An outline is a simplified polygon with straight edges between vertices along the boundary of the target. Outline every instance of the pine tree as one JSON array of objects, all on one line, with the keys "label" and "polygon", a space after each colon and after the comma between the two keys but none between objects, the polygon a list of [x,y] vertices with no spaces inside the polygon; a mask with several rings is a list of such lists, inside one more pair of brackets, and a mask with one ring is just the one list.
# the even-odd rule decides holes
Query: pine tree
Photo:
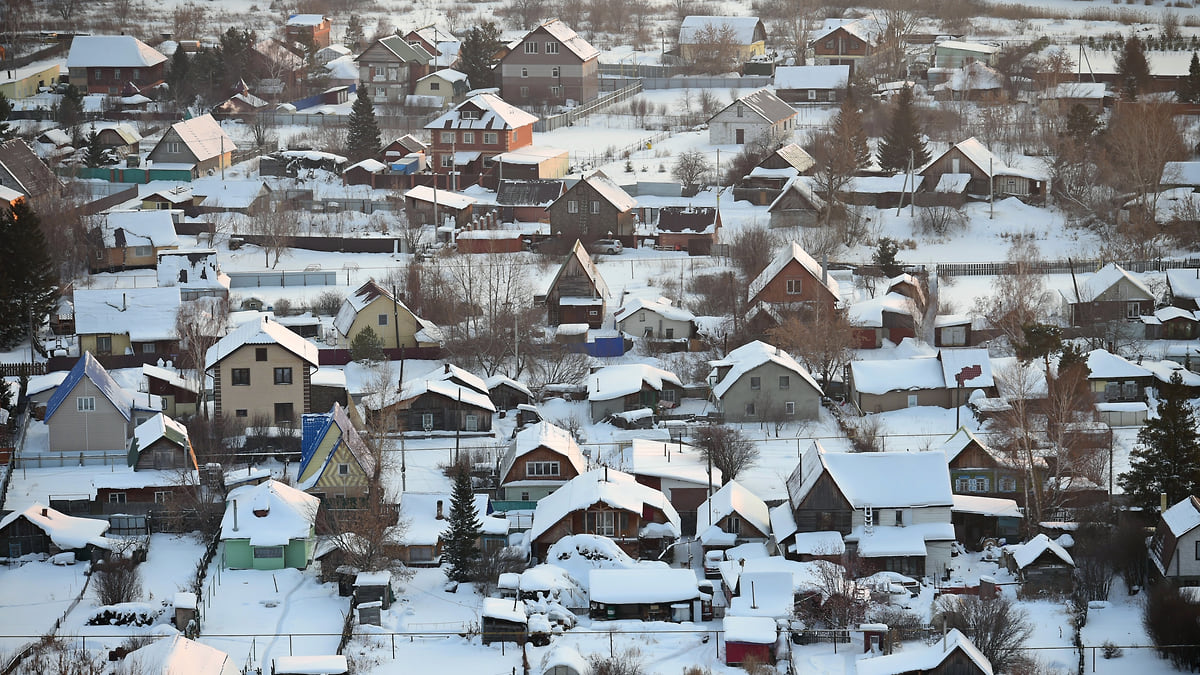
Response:
[{"label": "pine tree", "polygon": [[193,72],[192,60],[184,49],[178,47],[174,53],[165,79],[171,96],[179,106],[185,106],[190,103],[195,93],[195,89],[191,79],[197,74]]},{"label": "pine tree", "polygon": [[350,343],[350,354],[353,361],[360,362],[376,362],[385,360],[384,343],[381,337],[372,327],[368,325],[358,332]]},{"label": "pine tree", "polygon": [[1190,62],[1188,75],[1180,80],[1176,92],[1178,101],[1182,103],[1195,103],[1200,102],[1200,56],[1194,51]]},{"label": "pine tree", "polygon": [[56,306],[58,294],[58,281],[38,217],[23,197],[11,204],[11,208],[2,208],[0,216],[0,348],[9,348],[28,336],[30,329],[39,326]]},{"label": "pine tree", "polygon": [[452,581],[461,582],[470,581],[476,563],[482,558],[478,543],[482,527],[475,510],[473,490],[469,471],[460,467],[455,474],[449,517],[449,526],[442,558],[447,566],[446,575]]},{"label": "pine tree", "polygon": [[1168,504],[1173,504],[1191,495],[1200,495],[1200,439],[1195,412],[1188,401],[1180,374],[1172,375],[1170,383],[1161,387],[1157,416],[1147,421],[1138,434],[1138,444],[1131,453],[1130,470],[1117,479],[1125,491],[1132,497],[1134,505],[1149,509],[1158,507],[1161,493],[1166,494]]},{"label": "pine tree", "polygon": [[0,92],[0,141],[9,140],[15,136],[15,131],[8,122],[10,116],[13,109],[12,104],[2,92]]},{"label": "pine tree", "polygon": [[99,167],[104,165],[104,150],[98,142],[98,132],[92,129],[87,138],[87,150],[85,158],[85,163],[87,167]]},{"label": "pine tree", "polygon": [[931,159],[913,108],[913,97],[911,87],[905,87],[899,94],[887,133],[878,148],[878,161],[881,168],[886,171],[898,172],[907,170],[911,153],[913,169],[918,170]]},{"label": "pine tree", "polygon": [[1125,41],[1122,52],[1117,61],[1117,81],[1122,97],[1131,101],[1136,100],[1139,93],[1144,90],[1150,81],[1150,73],[1141,41],[1136,36],[1132,37]]},{"label": "pine tree", "polygon": [[349,160],[353,163],[378,156],[381,147],[380,134],[375,116],[373,103],[365,88],[361,88],[352,108],[348,123],[347,144],[347,153]]},{"label": "pine tree", "polygon": [[848,96],[844,99],[833,124],[833,133],[842,140],[847,156],[848,164],[852,165],[855,171],[862,171],[871,165],[871,154],[868,142],[868,137],[864,127],[862,113],[856,104],[853,96]]},{"label": "pine tree", "polygon": [[75,128],[83,119],[83,101],[84,93],[73,84],[69,84],[62,95],[58,111],[58,120],[63,127]]},{"label": "pine tree", "polygon": [[484,22],[478,26],[472,27],[464,39],[460,48],[458,69],[467,75],[470,86],[477,89],[494,86],[494,68],[497,62],[496,55],[503,44],[500,37],[500,31],[493,22]]}]

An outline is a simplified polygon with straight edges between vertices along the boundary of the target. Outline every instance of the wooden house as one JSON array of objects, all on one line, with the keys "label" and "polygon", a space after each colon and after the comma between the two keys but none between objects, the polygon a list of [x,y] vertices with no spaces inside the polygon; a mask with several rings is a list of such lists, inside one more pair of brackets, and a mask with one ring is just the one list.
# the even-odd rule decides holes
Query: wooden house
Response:
[{"label": "wooden house", "polygon": [[684,17],[681,23],[678,36],[679,54],[684,61],[690,63],[704,58],[703,53],[714,50],[714,42],[722,39],[726,36],[735,50],[736,64],[727,64],[735,68],[757,56],[766,55],[766,30],[762,21],[757,17],[735,16],[711,16],[693,15]]},{"label": "wooden house", "polygon": [[482,644],[486,645],[496,642],[511,642],[524,645],[529,636],[528,618],[525,611],[525,604],[519,601],[491,597],[483,599],[480,630]]},{"label": "wooden house", "polygon": [[139,289],[81,289],[75,291],[73,297],[75,330],[81,349],[100,355],[135,355],[148,361],[154,361],[159,358],[174,359],[180,350],[174,317],[182,304],[178,287],[152,287]]},{"label": "wooden house", "polygon": [[[1200,268],[1183,268],[1166,270],[1167,291],[1166,292],[1168,304],[1183,309],[1193,311],[1200,309]],[[1200,161],[1196,166],[1200,170]]]},{"label": "wooden house", "polygon": [[375,104],[402,104],[408,95],[413,93],[415,82],[429,73],[434,56],[418,44],[414,45],[397,35],[389,35],[376,41],[356,57],[360,72],[358,94],[369,96]]},{"label": "wooden house", "polygon": [[550,494],[569,481],[586,471],[587,461],[576,442],[569,432],[549,422],[543,421],[527,427],[516,433],[500,465],[500,498],[509,501],[529,502],[538,500]]},{"label": "wooden house", "polygon": [[[457,229],[465,226],[471,222],[476,200],[468,195],[424,185],[416,185],[404,193],[405,211],[410,222],[432,225],[438,228],[449,226]],[[383,171],[382,165],[376,161],[374,169]],[[368,163],[373,160],[363,160]]]},{"label": "wooden house", "polygon": [[566,241],[575,239],[587,244],[601,238],[620,239],[626,247],[634,247],[636,243],[635,228],[636,220],[634,211],[637,201],[601,171],[597,171],[574,184],[549,207],[551,229]]},{"label": "wooden house", "polygon": [[730,480],[696,508],[696,533],[705,549],[715,546],[722,548],[753,542],[766,543],[771,535],[769,509],[761,499],[735,480]]},{"label": "wooden house", "polygon": [[739,201],[749,201],[757,205],[770,205],[795,177],[811,173],[816,161],[796,143],[787,143],[763,158],[734,188],[734,200]]},{"label": "wooden house", "polygon": [[644,408],[656,410],[660,407],[673,407],[678,405],[683,396],[683,382],[673,373],[647,364],[624,364],[602,367],[587,377],[588,397],[592,421],[598,422],[615,413],[627,412]]},{"label": "wooden house", "polygon": [[856,661],[856,675],[991,675],[993,671],[990,661],[959,629],[950,629],[942,638],[930,645],[884,655],[867,657]]},{"label": "wooden house", "polygon": [[689,569],[655,568],[634,569],[591,569],[588,575],[589,601],[589,617],[595,620],[623,620],[691,622],[701,620],[703,610],[701,594],[695,573]]},{"label": "wooden house", "polygon": [[496,200],[502,222],[549,222],[549,207],[564,193],[564,183],[559,180],[535,179],[503,179],[497,185]]},{"label": "wooden house", "polygon": [[324,414],[307,414],[303,416],[301,444],[301,461],[297,476],[297,487],[320,498],[327,508],[350,509],[366,507],[371,485],[377,478],[378,465],[376,456],[351,419],[345,408],[335,403],[331,410]]},{"label": "wooden house", "polygon": [[200,382],[194,377],[188,378],[181,375],[173,368],[162,367],[151,364],[142,364],[142,374],[146,381],[148,393],[158,397],[163,402],[163,413],[172,418],[189,417],[197,412],[200,389]]},{"label": "wooden house", "polygon": [[1060,291],[1064,313],[1071,326],[1092,327],[1101,323],[1116,321],[1139,321],[1141,316],[1154,310],[1156,297],[1146,284],[1116,263],[1109,263],[1068,290]]},{"label": "wooden house", "polygon": [[850,398],[860,411],[867,413],[895,410],[907,407],[930,406],[953,408],[966,404],[974,390],[981,390],[987,395],[993,395],[997,389],[987,349],[975,349],[941,349],[937,354],[903,359],[865,360],[852,361],[849,368],[848,391]]},{"label": "wooden house", "polygon": [[112,96],[129,96],[163,83],[167,59],[163,54],[134,37],[123,35],[75,35],[71,42],[67,60],[70,82],[87,94],[106,94]]},{"label": "wooden house", "polygon": [[946,174],[967,175],[965,190],[972,195],[1016,196],[1022,198],[1042,196],[1044,177],[1025,171],[1009,167],[976,139],[972,137],[953,146],[920,171],[925,189],[935,189]]},{"label": "wooden house", "polygon": [[179,248],[180,241],[176,232],[173,212],[164,210],[140,211],[115,211],[102,214],[100,223],[93,231],[93,238],[103,246],[88,263],[92,272],[148,268],[156,268],[158,254]]},{"label": "wooden house", "polygon": [[97,548],[108,549],[110,545],[104,535],[110,527],[107,520],[73,517],[36,502],[23,510],[10,512],[0,520],[0,548],[8,558],[13,559],[32,554],[56,555],[61,552],[75,552],[77,560],[90,560],[93,552]]},{"label": "wooden house", "polygon": [[232,154],[239,148],[209,113],[173,124],[147,156],[147,160],[159,166],[183,166],[196,178],[206,175],[213,175],[232,165]]},{"label": "wooden house", "polygon": [[161,411],[161,402],[156,398],[122,389],[90,352],[85,352],[48,400],[44,419],[49,432],[49,447],[51,451],[68,453],[99,450],[123,452],[128,451],[128,440],[136,427]]},{"label": "wooden house", "polygon": [[1022,544],[1010,545],[1004,548],[1003,559],[1004,566],[1022,581],[1022,590],[1026,593],[1044,593],[1069,594],[1074,587],[1075,567],[1072,556],[1060,545],[1043,534],[1038,534],[1029,541]]},{"label": "wooden house", "polygon": [[416,315],[398,298],[389,290],[371,278],[346,298],[334,319],[333,325],[342,344],[348,348],[360,333],[368,327],[378,336],[384,349],[435,347],[442,341],[441,331],[436,325]]},{"label": "wooden house", "polygon": [[748,306],[764,303],[815,310],[819,307],[830,313],[841,301],[840,289],[836,280],[796,242],[791,242],[750,284],[747,292]]},{"label": "wooden house", "polygon": [[64,185],[54,172],[37,156],[26,142],[18,137],[0,142],[0,187],[8,191],[4,197],[4,201],[13,201],[19,196],[23,196],[30,200],[31,204],[36,208],[41,200],[55,198],[61,195]]},{"label": "wooden house", "polygon": [[1186,310],[1172,305],[1155,310],[1151,315],[1144,314],[1139,318],[1145,327],[1145,339],[1194,340],[1200,333],[1199,327],[1200,319],[1193,310]]},{"label": "wooden house", "polygon": [[[827,209],[826,201],[815,193],[810,182],[801,177],[795,176],[786,181],[776,193],[776,197],[769,204],[769,224],[770,228],[801,227],[813,227],[819,225]],[[764,195],[769,194],[769,190],[761,189],[760,194]],[[756,178],[753,171],[750,178]]]},{"label": "wooden house", "polygon": [[630,474],[641,484],[660,491],[678,512],[683,534],[697,534],[698,510],[708,496],[720,487],[722,480],[721,471],[708,465],[700,449],[679,441],[655,440],[636,438],[620,451],[618,468]]},{"label": "wooden house", "polygon": [[129,447],[128,465],[135,470],[189,470],[194,471],[198,469],[195,456],[186,427],[163,414],[158,413],[135,428]]},{"label": "wooden house", "polygon": [[969,315],[956,314],[952,315],[939,315],[934,318],[934,332],[935,338],[934,347],[961,347],[975,344],[972,334],[973,320]]},{"label": "wooden house", "polygon": [[533,392],[522,383],[502,375],[497,374],[485,379],[488,395],[499,410],[504,411],[514,410],[523,405],[527,405],[533,403]]},{"label": "wooden house", "polygon": [[[449,516],[452,499],[449,493],[403,492],[400,497],[398,509],[399,517],[408,524],[403,537],[397,542],[388,544],[389,548],[395,547],[393,555],[410,567],[439,566],[444,545],[443,536],[449,527]],[[472,496],[476,516],[481,524],[481,534],[477,544],[480,550],[490,554],[506,545],[509,526],[507,519],[489,515],[489,496],[481,492]]]},{"label": "wooden house", "polygon": [[775,663],[775,647],[778,640],[778,627],[775,618],[762,616],[732,616],[726,615],[721,623],[725,634],[725,665],[736,666],[748,661],[760,664],[771,665]]},{"label": "wooden house", "polygon": [[481,392],[475,388],[463,385],[443,377],[408,380],[397,389],[364,398],[364,404],[370,416],[377,416],[378,423],[382,423],[389,432],[406,432],[412,434],[439,432],[489,433],[492,428],[492,418],[497,410],[485,391]]},{"label": "wooden house", "polygon": [[807,65],[805,66],[782,66],[775,69],[774,84],[778,97],[790,104],[813,103],[824,103],[829,104],[840,103],[846,96],[851,69],[850,65]]},{"label": "wooden house", "polygon": [[1155,529],[1155,533],[1150,542],[1150,559],[1158,575],[1181,586],[1192,586],[1200,584],[1200,556],[1194,555],[1200,548],[1200,500],[1195,496],[1188,496],[1161,513]]},{"label": "wooden house", "polygon": [[585,324],[593,329],[602,326],[606,311],[606,299],[609,295],[608,287],[581,241],[577,239],[571,251],[552,279],[544,297],[547,313],[547,323],[552,326],[567,324]]},{"label": "wooden house", "polygon": [[822,27],[816,31],[809,44],[813,51],[814,60],[817,65],[843,65],[849,67],[849,74],[853,76],[856,64],[872,54],[876,37],[873,25],[874,19],[869,16],[859,19],[827,19]]},{"label": "wooden house", "polygon": [[416,80],[412,96],[422,103],[424,99],[436,100],[439,108],[455,104],[462,100],[470,89],[470,85],[466,74],[454,69],[446,68],[430,73]]}]

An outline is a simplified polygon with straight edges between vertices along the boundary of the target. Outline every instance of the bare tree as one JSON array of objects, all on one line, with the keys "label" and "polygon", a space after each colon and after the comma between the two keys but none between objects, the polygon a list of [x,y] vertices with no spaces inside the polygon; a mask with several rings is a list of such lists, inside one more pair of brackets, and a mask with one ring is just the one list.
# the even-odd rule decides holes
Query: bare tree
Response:
[{"label": "bare tree", "polygon": [[124,557],[114,557],[96,566],[93,588],[98,602],[103,605],[113,605],[141,600],[143,592],[141,576],[137,563],[132,559]]},{"label": "bare tree", "polygon": [[[250,222],[252,234],[257,236],[265,256],[265,265],[274,268],[278,266],[281,257],[290,247],[298,231],[298,221],[297,212],[281,207],[263,212],[254,217]],[[270,259],[274,254],[274,264]]]},{"label": "bare tree", "polygon": [[199,386],[197,406],[201,415],[207,418],[208,414],[204,394],[204,375],[207,367],[206,358],[207,351],[227,332],[229,321],[229,306],[227,298],[204,297],[181,303],[175,318],[175,331],[180,343],[180,348],[192,367],[194,380]]},{"label": "bare tree", "polygon": [[765,225],[757,224],[752,224],[741,229],[735,236],[730,244],[730,256],[747,284],[759,274],[772,260],[778,243],[775,237]]},{"label": "bare tree", "polygon": [[685,186],[690,187],[698,186],[709,177],[712,171],[712,166],[705,157],[703,153],[697,150],[690,150],[679,154],[672,169],[672,176]]},{"label": "bare tree", "polygon": [[529,374],[529,386],[537,394],[546,386],[552,384],[572,384],[577,385],[583,383],[590,371],[591,358],[585,353],[572,351],[562,344],[553,343],[542,346],[527,366]]},{"label": "bare tree", "polygon": [[1053,296],[1047,288],[1044,274],[1037,270],[1041,259],[1040,252],[1032,237],[1014,238],[1007,255],[1009,272],[996,278],[994,294],[977,299],[973,314],[983,318],[1003,335],[1014,349],[1024,345],[1024,334],[1023,327],[1038,323],[1052,312]]},{"label": "bare tree", "polygon": [[1002,595],[990,600],[975,596],[941,596],[935,604],[934,624],[957,629],[967,636],[988,659],[997,672],[1006,672],[1023,651],[1025,643],[1033,635],[1033,625],[1025,611],[1017,607],[1011,599]]},{"label": "bare tree", "polygon": [[1156,222],[1158,195],[1160,191],[1163,169],[1166,162],[1184,159],[1187,153],[1181,132],[1175,120],[1171,104],[1163,102],[1124,103],[1116,108],[1109,122],[1103,143],[1105,160],[1102,170],[1107,182],[1119,192],[1131,192],[1138,207],[1149,222]]},{"label": "bare tree", "polygon": [[740,52],[735,28],[728,24],[710,24],[696,31],[690,41],[691,45],[688,49],[689,57],[686,64],[687,69],[694,74],[716,74],[727,73],[738,69]]},{"label": "bare tree", "polygon": [[757,446],[736,427],[720,425],[701,426],[695,433],[694,443],[713,466],[721,471],[723,483],[736,479],[738,475],[753,466],[758,461],[759,453]]},{"label": "bare tree", "polygon": [[772,343],[790,353],[821,381],[822,386],[827,386],[834,376],[840,373],[852,358],[853,336],[853,327],[844,308],[829,308],[818,304],[810,317],[802,317],[795,315],[788,316],[782,324],[768,331],[768,336]]},{"label": "bare tree", "polygon": [[922,17],[916,10],[914,4],[903,0],[884,0],[878,8],[873,11],[873,18],[878,36],[873,51],[872,58],[889,78],[903,76],[903,67],[906,62],[905,46],[909,35],[916,29],[918,22]]},{"label": "bare tree", "polygon": [[798,615],[831,628],[846,628],[855,626],[864,621],[869,602],[854,580],[870,574],[867,563],[861,557],[843,554],[839,564],[822,559],[812,562],[815,568],[812,580],[817,594],[799,607]]}]

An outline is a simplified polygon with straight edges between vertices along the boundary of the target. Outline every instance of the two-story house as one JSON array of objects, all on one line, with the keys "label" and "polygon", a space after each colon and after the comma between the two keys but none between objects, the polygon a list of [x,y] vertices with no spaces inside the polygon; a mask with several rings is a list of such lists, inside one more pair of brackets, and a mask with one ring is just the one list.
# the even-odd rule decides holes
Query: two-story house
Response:
[{"label": "two-story house", "polygon": [[796,242],[791,242],[750,284],[747,295],[748,307],[753,307],[761,303],[767,303],[782,309],[795,309],[819,314],[822,310],[828,315],[841,301],[840,289],[837,281]]},{"label": "two-story house", "polygon": [[537,501],[555,491],[565,483],[586,471],[587,462],[574,438],[565,430],[549,422],[543,421],[523,429],[515,435],[501,464],[500,473],[500,494],[504,500],[526,502]]},{"label": "two-story house", "polygon": [[114,211],[99,215],[102,220],[94,234],[94,239],[99,241],[102,247],[88,263],[92,272],[147,268],[156,268],[159,253],[179,248],[179,241],[172,212],[165,210],[140,211]]},{"label": "two-story house", "polygon": [[709,362],[714,367],[710,379],[713,397],[729,421],[772,421],[798,419],[817,419],[823,391],[811,374],[788,353],[778,348],[760,341],[753,341],[729,352],[724,358]]},{"label": "two-story house", "polygon": [[380,339],[384,349],[393,349],[437,346],[442,338],[440,329],[434,324],[417,316],[387,289],[372,279],[366,282],[346,298],[334,319],[333,325],[340,339],[348,346],[360,332],[369,327]]},{"label": "two-story house", "polygon": [[919,172],[924,179],[923,184],[927,189],[942,192],[965,192],[972,195],[1009,195],[1026,198],[1041,194],[1043,187],[1043,177],[1025,170],[1009,167],[974,136],[954,145]]},{"label": "two-story house", "polygon": [[636,245],[635,229],[637,218],[634,211],[637,201],[601,171],[597,171],[574,184],[549,207],[551,229],[567,241],[576,239],[587,245],[599,238],[619,238],[625,246],[632,247]]},{"label": "two-story house", "polygon": [[1115,321],[1139,321],[1141,316],[1153,312],[1157,297],[1143,281],[1115,263],[1109,263],[1079,283],[1076,289],[1061,291],[1064,314],[1072,326],[1086,327],[1101,323]]},{"label": "two-story house", "polygon": [[134,392],[121,387],[90,352],[85,352],[54,391],[47,402],[44,420],[48,430],[50,450],[54,452],[75,452],[100,450],[122,452],[128,449],[128,440],[137,426],[159,413],[162,403],[158,397]]},{"label": "two-story house", "polygon": [[320,49],[331,45],[331,28],[332,24],[329,18],[321,14],[292,14],[285,24],[285,34],[288,41],[311,46]]},{"label": "two-story house", "polygon": [[127,35],[77,35],[72,40],[67,62],[71,84],[88,93],[129,96],[163,83],[167,58],[158,51],[134,37]]},{"label": "two-story house", "polygon": [[584,246],[577,240],[572,250],[559,268],[545,293],[544,300],[547,310],[547,323],[552,326],[567,324],[586,324],[591,328],[599,328],[604,320],[609,289]]},{"label": "two-story house", "polygon": [[568,101],[583,102],[595,98],[599,93],[599,51],[559,19],[552,19],[533,29],[508,51],[498,65],[501,92],[504,98],[519,105],[562,105]]},{"label": "two-story house", "polygon": [[953,499],[945,455],[940,452],[828,453],[817,441],[802,454],[801,460],[785,482],[797,533],[820,532],[838,532],[844,539],[847,553],[859,555],[881,569],[919,577],[939,577],[948,567],[955,537],[951,517]]},{"label": "two-story house", "polygon": [[218,172],[232,165],[232,153],[238,149],[236,145],[210,113],[173,124],[146,158],[157,165],[185,165],[195,178],[214,172]]},{"label": "two-story house", "polygon": [[356,58],[360,70],[358,94],[369,96],[375,104],[402,104],[407,96],[413,93],[416,81],[429,73],[434,56],[418,44],[413,44],[395,34],[377,40]]},{"label": "two-story house", "polygon": [[[961,427],[957,432],[944,442],[941,449],[945,454],[950,473],[953,492],[957,495],[979,496],[1015,500],[1019,505],[1024,506],[1027,484],[1027,472],[1022,461],[990,446],[965,427]],[[1036,457],[1034,470],[1039,477],[1045,474],[1047,467],[1044,458]]]},{"label": "two-story house", "polygon": [[311,412],[311,373],[318,368],[317,347],[283,325],[264,317],[243,324],[214,344],[206,353],[207,372],[211,373],[213,380],[214,412],[217,417],[228,416],[248,424],[256,418],[265,419],[278,426],[300,424],[300,415]]},{"label": "two-story house", "polygon": [[810,42],[816,65],[842,65],[849,66],[851,76],[853,76],[856,65],[872,54],[875,38],[871,17],[861,19],[827,19],[824,25]]},{"label": "two-story house", "polygon": [[32,205],[36,208],[41,200],[55,198],[61,195],[64,185],[54,172],[40,159],[23,139],[15,138],[0,142],[0,192],[5,201],[14,201],[19,195],[29,199]]},{"label": "two-story house", "polygon": [[576,534],[591,534],[610,538],[625,552],[635,558],[652,557],[680,535],[680,519],[676,510],[659,490],[640,484],[629,474],[605,467],[581,474],[538,502],[528,536],[533,555],[542,561],[551,546],[561,538]]},{"label": "two-story house", "polygon": [[[533,127],[537,117],[514,106],[491,92],[474,95],[424,126],[431,133],[430,168],[436,173],[462,172],[458,167],[473,167],[476,179],[495,155],[531,145]],[[475,181],[469,176],[462,176],[458,182],[460,187]]]},{"label": "two-story house", "polygon": [[685,62],[692,63],[703,58],[703,52],[711,51],[721,42],[728,41],[733,53],[729,55],[739,64],[765,54],[766,29],[759,17],[693,15],[684,17],[681,23],[678,38],[680,56]]},{"label": "two-story house", "polygon": [[1159,575],[1178,584],[1191,586],[1200,584],[1200,500],[1195,496],[1189,496],[1162,512],[1150,543],[1150,559]]},{"label": "two-story house", "polygon": [[376,480],[378,466],[377,457],[358,430],[345,408],[336,403],[327,414],[304,414],[301,444],[301,461],[297,477],[297,487],[320,498],[327,508],[349,509],[366,507],[372,483]]},{"label": "two-story house", "polygon": [[744,144],[762,140],[790,141],[798,113],[794,108],[771,91],[764,88],[738,98],[712,116],[707,122],[709,129],[709,142],[714,145]]}]

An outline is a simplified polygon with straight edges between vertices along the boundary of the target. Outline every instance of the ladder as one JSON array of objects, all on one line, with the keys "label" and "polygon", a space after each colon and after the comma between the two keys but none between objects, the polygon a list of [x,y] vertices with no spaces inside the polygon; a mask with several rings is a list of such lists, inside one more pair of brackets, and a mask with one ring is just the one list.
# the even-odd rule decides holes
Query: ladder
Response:
[{"label": "ladder", "polygon": [[869,535],[873,533],[873,507],[867,505],[864,509],[864,533]]}]

